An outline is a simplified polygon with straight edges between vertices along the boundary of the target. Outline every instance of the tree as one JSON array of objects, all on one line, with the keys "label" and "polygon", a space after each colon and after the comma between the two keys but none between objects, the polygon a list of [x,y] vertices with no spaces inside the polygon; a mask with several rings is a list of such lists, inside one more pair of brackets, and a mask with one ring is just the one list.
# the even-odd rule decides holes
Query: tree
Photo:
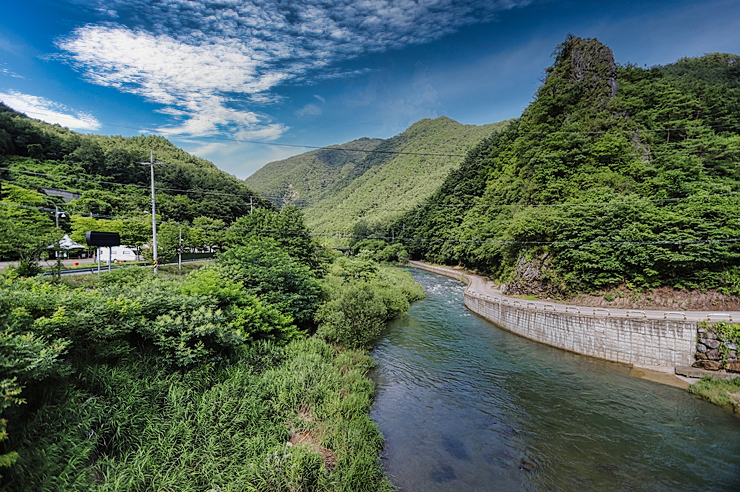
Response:
[{"label": "tree", "polygon": [[35,274],[39,259],[47,253],[49,248],[56,244],[62,238],[63,234],[61,230],[54,227],[54,223],[50,216],[37,209],[44,204],[45,197],[39,193],[24,189],[14,185],[6,185],[7,197],[0,202],[0,254],[13,254],[18,256],[20,260],[20,270],[29,274]]},{"label": "tree", "polygon": [[313,241],[305,224],[303,212],[293,206],[286,206],[281,209],[279,213],[264,209],[257,209],[251,214],[239,218],[228,231],[226,239],[230,246],[244,245],[251,242],[256,238],[271,238],[287,253],[304,264],[314,268],[318,267],[321,262],[318,245]]},{"label": "tree", "polygon": [[285,252],[274,239],[253,239],[242,246],[233,247],[218,255],[217,264],[224,272],[223,276],[240,282],[248,292],[257,296],[262,302],[274,305],[282,312],[291,315],[298,326],[305,329],[312,327],[314,314],[321,302],[322,298],[320,285],[309,267],[300,263]]},{"label": "tree", "polygon": [[227,243],[227,233],[225,221],[219,219],[215,219],[208,217],[202,216],[194,219],[193,223],[195,229],[199,232],[196,232],[193,241],[202,237],[203,242],[195,246],[199,248],[207,249],[211,252],[215,249],[221,252]]}]

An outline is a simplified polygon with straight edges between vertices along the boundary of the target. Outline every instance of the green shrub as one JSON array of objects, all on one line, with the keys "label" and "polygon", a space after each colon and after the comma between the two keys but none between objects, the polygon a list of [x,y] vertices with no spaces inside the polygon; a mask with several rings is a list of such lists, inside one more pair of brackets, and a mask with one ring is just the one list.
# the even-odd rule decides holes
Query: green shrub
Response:
[{"label": "green shrub", "polygon": [[275,241],[267,239],[255,240],[245,241],[245,245],[232,248],[218,255],[215,262],[220,269],[222,278],[230,278],[242,285],[247,292],[258,297],[261,302],[273,305],[280,311],[293,317],[296,324],[303,329],[312,329],[314,315],[322,300],[321,287],[313,272],[306,266],[300,263],[281,249]]},{"label": "green shrub", "polygon": [[316,319],[320,324],[317,334],[329,341],[350,348],[369,348],[373,340],[380,334],[386,323],[388,311],[381,296],[376,293],[370,284],[362,282],[350,284],[339,296],[323,305],[316,314]]}]

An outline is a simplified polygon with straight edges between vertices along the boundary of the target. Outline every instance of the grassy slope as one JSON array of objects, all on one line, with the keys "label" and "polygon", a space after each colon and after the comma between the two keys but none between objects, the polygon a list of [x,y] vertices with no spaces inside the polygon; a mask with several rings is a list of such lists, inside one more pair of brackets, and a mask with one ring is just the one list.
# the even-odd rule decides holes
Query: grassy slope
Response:
[{"label": "grassy slope", "polygon": [[463,125],[448,118],[443,117],[433,120],[425,119],[415,124],[400,135],[384,141],[376,150],[413,153],[448,154],[453,156],[432,156],[376,153],[368,156],[360,170],[361,174],[353,179],[348,178],[345,186],[305,209],[308,226],[318,232],[349,233],[356,222],[362,219],[371,224],[388,224],[430,196],[449,173],[460,165],[463,156],[469,148],[495,131],[503,129],[509,122],[504,122],[481,126]]},{"label": "grassy slope", "polygon": [[366,152],[327,150],[334,148],[346,148],[366,150],[374,150],[384,140],[363,138],[343,144],[309,152],[267,164],[245,180],[247,185],[281,205],[288,203],[303,207],[314,203],[333,191],[349,177],[353,175],[366,157]]}]

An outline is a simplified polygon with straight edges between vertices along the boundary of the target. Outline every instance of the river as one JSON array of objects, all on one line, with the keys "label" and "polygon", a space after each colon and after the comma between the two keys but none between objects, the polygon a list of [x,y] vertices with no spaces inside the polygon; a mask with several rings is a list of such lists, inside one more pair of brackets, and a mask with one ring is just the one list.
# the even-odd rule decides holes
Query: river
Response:
[{"label": "river", "polygon": [[740,491],[740,420],[725,408],[717,407],[678,389],[629,376],[629,367],[565,352],[513,335],[469,312],[463,305],[463,285],[457,281],[413,268],[411,273],[427,292],[427,298],[412,305],[408,315],[389,324],[372,353],[378,366],[370,373],[377,385],[376,400],[371,413],[386,439],[382,460],[390,480],[404,491],[475,491],[559,490]]}]

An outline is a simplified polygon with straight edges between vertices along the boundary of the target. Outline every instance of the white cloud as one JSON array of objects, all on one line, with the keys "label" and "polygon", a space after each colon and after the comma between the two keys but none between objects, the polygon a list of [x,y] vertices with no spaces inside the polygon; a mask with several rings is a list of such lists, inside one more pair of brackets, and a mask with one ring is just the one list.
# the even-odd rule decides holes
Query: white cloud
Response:
[{"label": "white cloud", "polygon": [[528,4],[531,0],[469,0],[463,3],[453,0],[307,0],[291,2],[275,2],[271,0],[222,0],[218,2],[197,2],[189,0],[99,0],[100,11],[126,19],[126,12],[133,13],[131,25],[107,23],[80,27],[58,42],[67,60],[91,82],[139,95],[152,102],[166,106],[170,112],[183,116],[185,121],[166,130],[197,135],[210,135],[221,132],[261,132],[264,126],[270,134],[287,128],[273,125],[265,115],[233,108],[234,98],[260,105],[280,101],[274,94],[274,87],[300,81],[352,76],[366,71],[360,70],[346,73],[329,68],[331,64],[366,53],[402,48],[408,45],[426,43],[455,31],[464,25],[490,21],[500,11]]},{"label": "white cloud", "polygon": [[323,103],[325,103],[325,99],[319,95],[314,95],[313,97],[322,102]]},{"label": "white cloud", "polygon": [[309,103],[299,110],[295,112],[296,115],[301,116],[317,116],[322,114],[321,108],[315,104]]},{"label": "white cloud", "polygon": [[102,126],[95,117],[88,113],[77,111],[73,111],[62,104],[51,101],[42,97],[24,94],[12,90],[7,93],[0,93],[0,100],[8,106],[33,118],[39,119],[48,123],[61,125],[76,130],[97,130]]},{"label": "white cloud", "polygon": [[19,78],[23,79],[24,77],[6,68],[0,68],[0,74],[2,74],[15,78]]}]

